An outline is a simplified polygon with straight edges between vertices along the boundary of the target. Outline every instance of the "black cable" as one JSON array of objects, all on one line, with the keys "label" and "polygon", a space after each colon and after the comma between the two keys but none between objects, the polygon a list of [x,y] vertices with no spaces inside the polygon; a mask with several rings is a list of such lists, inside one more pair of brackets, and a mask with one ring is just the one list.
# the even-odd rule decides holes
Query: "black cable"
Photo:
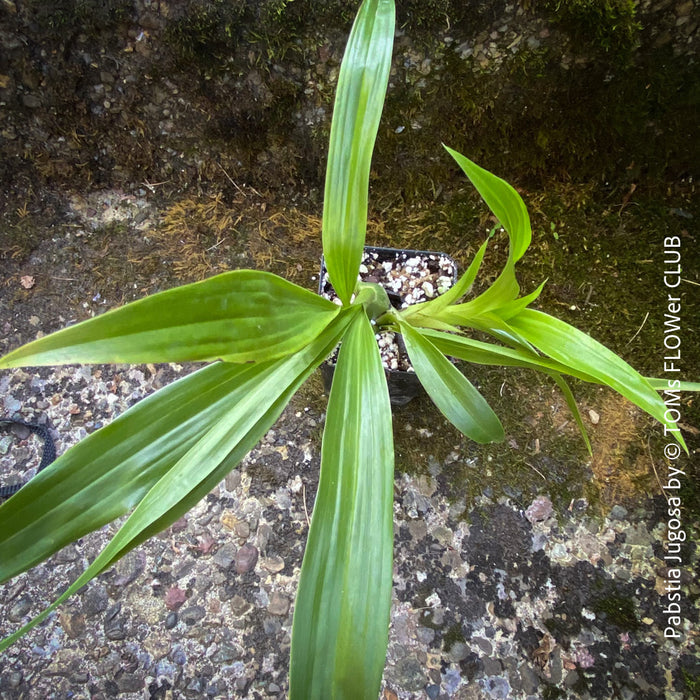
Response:
[{"label": "black cable", "polygon": [[[56,457],[54,442],[47,428],[44,426],[27,423],[23,421],[5,418],[0,418],[0,427],[12,425],[14,424],[24,426],[43,440],[42,458],[38,468],[37,473],[53,462]],[[8,498],[16,493],[26,482],[4,486],[0,486],[0,499]]]}]

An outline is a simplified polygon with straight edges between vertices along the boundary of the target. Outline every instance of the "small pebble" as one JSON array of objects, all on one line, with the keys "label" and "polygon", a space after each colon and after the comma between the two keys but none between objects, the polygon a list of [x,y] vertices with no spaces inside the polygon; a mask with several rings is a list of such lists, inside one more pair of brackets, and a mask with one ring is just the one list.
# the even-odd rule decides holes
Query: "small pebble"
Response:
[{"label": "small pebble", "polygon": [[244,574],[253,570],[258,560],[258,552],[257,548],[249,544],[244,544],[238,551],[235,556],[235,571],[240,574]]},{"label": "small pebble", "polygon": [[440,692],[440,686],[433,684],[428,684],[425,689],[427,695],[431,700],[435,700],[439,696]]},{"label": "small pebble", "polygon": [[229,542],[221,547],[213,556],[213,560],[216,565],[223,569],[227,569],[232,564],[236,557],[237,552],[236,547],[233,543]]},{"label": "small pebble", "polygon": [[276,591],[273,591],[268,608],[268,612],[272,615],[281,616],[285,616],[289,612],[290,604],[290,600],[284,595]]},{"label": "small pebble", "polygon": [[616,505],[611,509],[610,516],[610,520],[624,520],[628,514],[627,509],[620,505]]},{"label": "small pebble", "polygon": [[553,511],[553,506],[551,500],[546,496],[539,496],[533,500],[533,501],[526,511],[525,514],[528,520],[532,523],[544,521],[552,515]]},{"label": "small pebble", "polygon": [[179,614],[180,619],[187,625],[192,625],[201,620],[205,617],[206,613],[205,609],[199,605],[195,605],[182,610]]},{"label": "small pebble", "polygon": [[24,595],[12,605],[8,613],[8,618],[13,622],[20,622],[24,616],[28,614],[32,606],[31,597]]}]

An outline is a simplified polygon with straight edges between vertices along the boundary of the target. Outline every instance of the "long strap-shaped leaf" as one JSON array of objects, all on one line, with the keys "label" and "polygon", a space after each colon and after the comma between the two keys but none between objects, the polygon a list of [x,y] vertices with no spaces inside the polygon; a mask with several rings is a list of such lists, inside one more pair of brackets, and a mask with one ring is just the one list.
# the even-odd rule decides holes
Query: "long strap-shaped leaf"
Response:
[{"label": "long strap-shaped leaf", "polygon": [[459,370],[425,337],[406,323],[402,323],[400,327],[409,357],[419,380],[435,404],[445,417],[466,436],[480,444],[504,440],[504,430],[497,416],[479,392]]},{"label": "long strap-shaped leaf", "polygon": [[139,402],[110,424],[93,433],[61,456],[0,507],[0,583],[39,562],[70,542],[126,513],[139,502],[148,491],[229,409],[237,388],[268,370],[269,362],[253,365],[213,364],[173,383]]},{"label": "long strap-shaped leaf", "polygon": [[517,192],[509,183],[486,170],[455,150],[444,146],[470,180],[498,220],[508,233],[510,241],[509,256],[515,263],[523,256],[530,244],[532,235],[529,217],[526,206]]},{"label": "long strap-shaped leaf", "polygon": [[80,577],[48,608],[17,632],[0,642],[0,651],[6,648],[47,616],[58,605],[131,549],[176,520],[221,480],[260,439],[281,413],[294,392],[335,346],[353,314],[345,312],[311,344],[301,352],[257,368],[252,376],[248,376],[231,392],[229,408],[151,488],[107,546]]},{"label": "long strap-shaped leaf", "polygon": [[240,270],[222,274],[206,280],[155,294],[30,343],[10,353],[0,360],[0,367],[48,365],[71,363],[125,363],[170,362],[224,359],[233,362],[263,361],[283,356],[307,345],[338,313],[337,306],[313,293],[270,273],[250,270]]},{"label": "long strap-shaped leaf", "polygon": [[458,330],[456,325],[436,320],[435,315],[449,306],[456,303],[463,296],[468,293],[479,272],[489,242],[488,238],[480,247],[466,271],[459,279],[456,284],[444,293],[429,301],[409,306],[400,312],[400,317],[414,326],[433,328],[440,330]]},{"label": "long strap-shaped leaf", "polygon": [[421,329],[421,333],[430,340],[443,354],[477,364],[503,366],[513,366],[553,372],[567,374],[592,383],[601,383],[596,379],[574,367],[570,367],[548,357],[539,355],[520,347],[506,347],[480,341],[462,336],[454,335],[428,329]]},{"label": "long strap-shaped leaf", "polygon": [[429,331],[422,331],[438,348],[448,355],[479,364],[526,367],[544,372],[552,377],[562,392],[569,408],[580,431],[589,453],[592,452],[591,444],[572,391],[562,376],[562,372],[572,374],[585,381],[596,383],[595,379],[584,373],[577,372],[549,358],[538,355],[525,348],[509,348],[485,343],[468,338]]},{"label": "long strap-shaped leaf", "polygon": [[365,0],[359,10],[349,38],[339,77],[331,130],[324,200],[323,225],[323,247],[325,263],[332,283],[340,299],[348,305],[355,286],[364,244],[366,230],[368,187],[371,158],[387,88],[394,34],[395,12],[393,0]]},{"label": "long strap-shaped leaf", "polygon": [[[531,227],[528,212],[520,196],[510,184],[477,165],[461,154],[449,148],[445,147],[474,185],[508,234],[510,243],[508,260],[500,275],[490,287],[475,299],[453,308],[461,308],[464,316],[479,315],[499,307],[515,299],[520,291],[515,275],[515,263],[523,256],[531,241]],[[443,319],[438,313],[441,319],[449,323],[455,323],[446,317]]]},{"label": "long strap-shaped leaf", "polygon": [[391,412],[385,377],[373,331],[366,315],[362,314],[356,318],[343,341],[330,395],[322,452],[321,477],[304,559],[294,615],[291,656],[290,699],[295,700],[377,700],[386,652],[392,581],[392,548],[393,456]]},{"label": "long strap-shaped leaf", "polygon": [[656,391],[693,392],[700,392],[700,382],[691,382],[678,380],[678,384],[674,378],[660,378],[644,377]]},{"label": "long strap-shaped leaf", "polygon": [[[590,383],[609,385],[602,377],[593,375],[585,370],[585,363],[578,361],[574,364],[567,364],[549,356],[537,355],[522,348],[505,347],[484,342],[469,338],[428,329],[421,329],[421,333],[430,339],[432,343],[446,355],[477,364],[523,367],[546,372],[556,380],[556,374],[569,375]],[[643,380],[655,391],[667,391],[671,389],[667,379],[652,378],[644,377]],[[673,390],[684,392],[700,392],[700,383],[683,381]],[[596,347],[610,353],[603,345],[573,328]],[[586,343],[587,350],[573,353],[579,359],[592,347]],[[651,401],[651,395],[645,391],[645,395]],[[619,357],[616,362],[624,363]],[[573,327],[564,324],[569,330]]]},{"label": "long strap-shaped leaf", "polygon": [[564,378],[559,373],[549,373],[560,388],[584,441],[589,454],[592,455],[592,448],[588,434],[573,393]]},{"label": "long strap-shaped leaf", "polygon": [[669,431],[683,448],[688,450],[675,422],[668,420],[665,404],[648,381],[617,355],[589,336],[563,321],[536,310],[526,309],[508,321],[511,326],[542,352],[565,365],[576,368],[592,376],[599,382],[611,387],[667,427]]}]

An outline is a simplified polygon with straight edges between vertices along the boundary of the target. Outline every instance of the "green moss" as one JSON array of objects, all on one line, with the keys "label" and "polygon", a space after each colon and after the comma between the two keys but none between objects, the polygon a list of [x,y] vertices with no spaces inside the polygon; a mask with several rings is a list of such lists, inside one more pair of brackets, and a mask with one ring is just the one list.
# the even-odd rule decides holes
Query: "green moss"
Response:
[{"label": "green moss", "polygon": [[570,68],[562,64],[563,47],[553,39],[536,46],[520,48],[514,55],[506,54],[497,71],[490,65],[483,70],[473,57],[462,59],[458,52],[436,40],[423,51],[435,72],[422,77],[415,68],[400,67],[388,97],[374,162],[381,181],[392,182],[408,206],[429,197],[445,183],[450,160],[440,149],[441,140],[520,186],[542,187],[550,179],[637,181],[641,178],[667,178],[690,171],[700,156],[694,134],[695,116],[700,99],[700,88],[684,58],[674,56],[671,47],[643,46],[624,64],[607,55],[596,57],[574,52]]},{"label": "green moss", "polygon": [[[682,466],[687,473],[682,482],[681,489],[676,493],[681,500],[684,515],[683,522],[688,524],[689,534],[689,538],[693,532],[693,537],[696,541],[700,532],[700,467],[697,463],[693,463],[686,459]],[[697,454],[696,441],[691,442],[691,448],[695,448]],[[692,425],[698,425],[700,421],[696,418]],[[694,413],[697,417],[698,413],[697,408]],[[685,422],[689,417],[686,412]]]},{"label": "green moss", "polygon": [[688,697],[696,699],[700,698],[700,678],[691,675],[685,668],[681,669],[683,681],[686,690],[689,694]]},{"label": "green moss", "polygon": [[640,625],[635,613],[634,601],[629,598],[614,594],[597,599],[592,605],[592,610],[598,614],[604,613],[607,620],[613,623],[623,630],[636,630]]},{"label": "green moss", "polygon": [[[600,202],[591,197],[579,207],[571,206],[577,193],[553,189],[535,205],[540,210],[533,215],[535,234],[532,246],[519,265],[520,276],[526,290],[548,277],[548,282],[538,304],[542,308],[583,330],[622,356],[644,374],[656,377],[662,370],[664,314],[667,310],[667,290],[663,283],[663,242],[666,237],[678,237],[683,243],[683,263],[693,280],[692,271],[700,269],[700,252],[682,217],[670,215],[668,199],[662,206],[659,199],[648,194],[629,198],[630,205],[611,207],[603,199],[605,192],[597,192]],[[686,319],[696,318],[700,311],[696,297],[686,286],[681,292],[687,342],[684,346],[684,366],[687,370],[700,367],[700,351],[694,339],[698,333]],[[558,240],[547,234],[548,223],[557,222]],[[621,192],[607,196],[614,201],[624,201],[625,194]],[[690,203],[679,197],[678,207],[687,207]]]},{"label": "green moss", "polygon": [[551,685],[546,685],[542,692],[542,696],[543,700],[557,700],[566,697],[565,691],[555,686]]},{"label": "green moss", "polygon": [[246,15],[246,3],[224,0],[214,0],[210,2],[189,2],[181,15],[169,23],[166,28],[164,38],[183,66],[194,62],[208,66],[215,65],[224,53],[231,53],[241,36]]},{"label": "green moss", "polygon": [[[316,370],[311,376],[294,395],[291,401],[291,405],[297,410],[303,411],[309,409],[316,415],[324,415],[327,409],[327,394],[324,389],[321,372]],[[316,435],[317,440],[318,452],[320,453],[322,430],[319,428]]]},{"label": "green moss", "polygon": [[166,28],[165,39],[174,52],[182,69],[194,60],[197,66],[215,74],[223,74],[239,62],[230,60],[242,48],[246,61],[245,69],[249,69],[251,56],[257,67],[267,70],[276,64],[305,57],[307,65],[315,57],[313,53],[319,44],[318,33],[320,27],[351,26],[355,9],[339,0],[319,5],[308,0],[265,0],[254,5],[243,0],[189,0],[181,14],[169,22]]},{"label": "green moss", "polygon": [[429,462],[444,460],[448,453],[462,442],[460,436],[450,424],[448,424],[426,396],[420,396],[404,407],[394,408],[393,414],[395,465],[398,471],[413,475],[427,475]]},{"label": "green moss", "polygon": [[30,0],[27,8],[33,17],[39,31],[44,32],[50,40],[67,41],[66,33],[80,32],[91,35],[106,33],[127,22],[135,15],[134,0],[53,0],[49,3],[39,0]]},{"label": "green moss", "polygon": [[0,260],[12,259],[16,261],[23,262],[36,247],[41,243],[42,235],[41,222],[37,221],[37,217],[23,210],[8,214],[3,217],[3,235],[0,244]]},{"label": "green moss", "polygon": [[449,652],[455,643],[464,643],[466,640],[461,624],[453,624],[444,632],[443,641],[444,650]]},{"label": "green moss", "polygon": [[579,45],[590,47],[592,42],[606,52],[614,52],[627,55],[638,45],[642,26],[637,14],[637,2],[630,0],[545,0],[541,4],[542,9],[550,13],[551,20],[566,29]]},{"label": "green moss", "polygon": [[259,15],[261,27],[265,30],[276,29],[284,32],[297,34],[308,31],[311,25],[332,27],[336,26],[351,25],[355,15],[355,7],[341,0],[332,0],[319,4],[311,0],[264,0],[259,5]]}]

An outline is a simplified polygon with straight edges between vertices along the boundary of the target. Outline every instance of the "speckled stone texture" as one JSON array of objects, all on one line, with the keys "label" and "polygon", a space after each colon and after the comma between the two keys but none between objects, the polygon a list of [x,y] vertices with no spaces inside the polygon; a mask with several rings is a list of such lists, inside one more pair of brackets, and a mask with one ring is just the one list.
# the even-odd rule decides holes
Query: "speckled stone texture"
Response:
[{"label": "speckled stone texture", "polygon": [[[124,3],[48,3],[5,0],[0,5],[0,273],[0,352],[133,299],[183,281],[196,261],[210,271],[252,264],[240,243],[250,231],[235,225],[242,202],[262,215],[273,200],[319,212],[333,87],[348,28],[337,25],[272,51],[265,38],[246,37],[227,54],[178,67],[164,43],[165,31],[189,5],[183,2],[137,0],[129,17],[114,20],[103,36],[76,11],[84,6],[112,8]],[[698,694],[698,552],[690,538],[682,547],[680,639],[665,639],[668,568],[664,558],[666,503],[661,496],[601,511],[580,499],[562,507],[547,489],[561,467],[551,459],[535,497],[514,489],[511,501],[455,492],[449,471],[460,467],[497,475],[498,463],[482,464],[460,447],[445,462],[432,458],[427,434],[423,477],[396,474],[394,601],[382,700],[525,698],[684,700]],[[0,700],[164,700],[286,697],[293,601],[317,483],[323,409],[297,398],[255,451],[186,517],[133,552],[74,596],[44,623],[0,656]],[[375,207],[403,196],[394,178],[432,166],[439,143],[465,138],[477,155],[531,174],[522,154],[539,153],[547,172],[574,184],[588,177],[608,183],[607,170],[621,174],[626,200],[617,181],[601,193],[617,216],[635,190],[646,195],[647,145],[677,143],[663,130],[667,119],[691,106],[686,77],[634,67],[622,76],[642,78],[643,121],[627,140],[627,104],[613,101],[623,121],[595,112],[586,123],[567,93],[592,74],[598,104],[605,108],[626,83],[598,66],[601,50],[581,51],[535,2],[495,3],[480,0],[472,4],[480,26],[450,27],[448,16],[426,47],[403,28],[397,37],[391,88],[394,102],[382,132],[373,189]],[[175,365],[0,371],[0,414],[48,426],[61,453],[153,391],[193,369]],[[12,633],[75,580],[116,530],[116,523],[73,544],[30,572],[0,587],[0,635]],[[700,35],[693,1],[643,0],[643,46],[655,69],[684,63],[692,71]],[[225,190],[232,215],[226,239],[177,240],[171,248],[194,248],[176,259],[154,237],[169,206],[185,195],[204,201]],[[30,478],[39,461],[40,440],[19,427],[0,431],[0,480]],[[540,102],[538,56],[560,80],[562,103]],[[485,109],[452,88],[455,74],[467,78],[487,96]],[[522,87],[498,69],[520,60],[533,81]],[[429,106],[466,102],[454,123]],[[444,163],[430,188],[455,190]],[[68,30],[55,29],[53,5],[67,9]],[[530,425],[508,438],[514,447],[536,436]],[[573,144],[593,151],[583,157],[568,148],[571,136],[591,133]],[[684,148],[669,175],[686,177]],[[496,141],[501,113],[516,109]],[[597,142],[605,134],[614,135],[609,152]],[[581,463],[580,480],[591,479],[590,465]],[[693,224],[685,202],[676,214]],[[405,2],[400,11],[414,13],[419,3]],[[210,10],[235,4],[200,2]],[[411,107],[405,112],[395,107],[405,96]]]},{"label": "speckled stone texture", "polygon": [[[664,640],[663,500],[650,501],[631,513],[618,506],[605,518],[596,517],[582,499],[559,513],[545,495],[528,504],[482,498],[467,513],[447,495],[443,477],[450,466],[433,463],[424,478],[397,474],[394,510],[396,551],[392,624],[382,697],[390,698],[684,698],[683,683],[697,674],[697,586],[689,574],[698,561],[693,543],[683,549],[688,575],[683,584],[682,614],[686,622],[680,642]],[[286,696],[293,602],[317,479],[318,455],[316,436],[323,417],[298,406],[288,409],[279,423],[231,475],[177,524],[131,553],[62,606],[51,618],[7,651],[0,661],[0,698],[273,698]],[[155,368],[70,368],[32,373],[18,370],[2,375],[5,411],[20,407],[26,419],[49,420],[60,451],[185,368],[166,366]],[[52,560],[0,588],[0,633],[9,634],[79,575],[116,528],[111,526],[60,551]],[[13,442],[2,459],[6,474],[19,454],[30,459],[38,444],[32,436],[12,434]]]}]

